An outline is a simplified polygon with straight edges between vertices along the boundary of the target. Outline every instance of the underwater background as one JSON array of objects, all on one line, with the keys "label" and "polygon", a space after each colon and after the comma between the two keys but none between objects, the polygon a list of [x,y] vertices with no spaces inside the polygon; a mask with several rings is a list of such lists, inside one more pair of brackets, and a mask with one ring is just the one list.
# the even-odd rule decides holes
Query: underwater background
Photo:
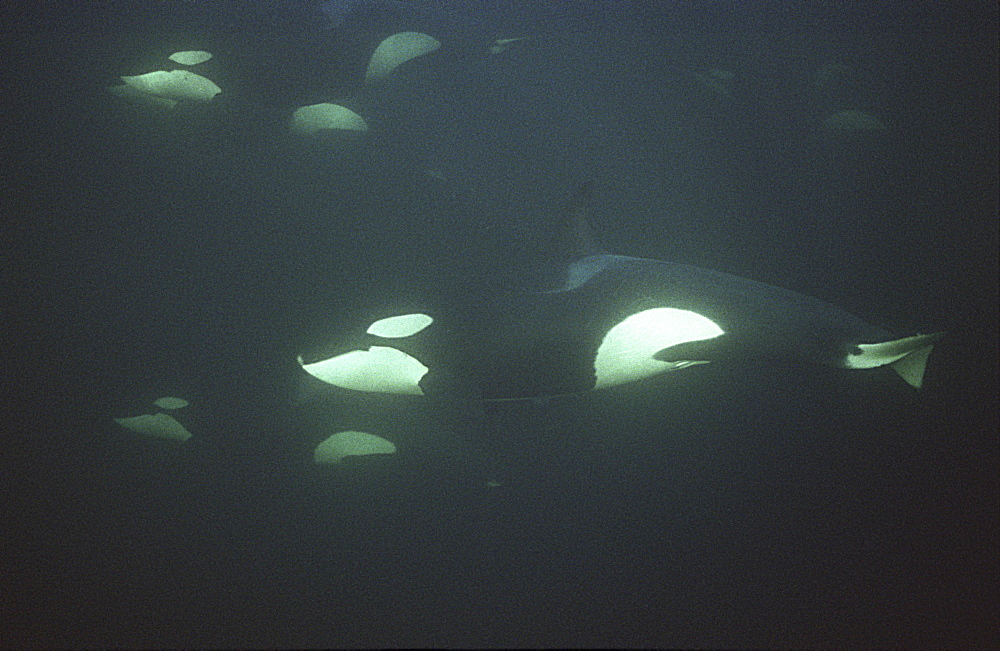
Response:
[{"label": "underwater background", "polygon": [[[2,299],[6,393],[0,475],[0,647],[355,646],[867,646],[989,648],[998,647],[998,106],[997,3],[540,1],[175,2],[14,2],[2,4],[5,99]],[[919,392],[886,369],[850,372],[819,367],[704,365],[585,395],[497,404],[330,392],[305,396],[297,356],[335,341],[375,304],[507,289],[546,247],[567,197],[584,181],[594,181],[593,226],[603,246],[616,253],[696,264],[815,295],[900,335],[943,330]],[[207,50],[213,58],[190,68],[222,88],[215,98],[165,107],[108,92],[126,76],[179,67],[166,57],[181,50]],[[382,39],[403,30],[432,34],[442,47],[405,63],[379,84],[364,84],[367,62]],[[364,117],[368,131],[303,135],[288,128],[296,108],[321,102],[341,103]],[[312,450],[331,433],[355,428],[390,439],[398,452],[316,465]],[[191,404],[174,412],[193,436],[186,442],[143,437],[113,420],[150,412],[163,396],[181,396]]]}]

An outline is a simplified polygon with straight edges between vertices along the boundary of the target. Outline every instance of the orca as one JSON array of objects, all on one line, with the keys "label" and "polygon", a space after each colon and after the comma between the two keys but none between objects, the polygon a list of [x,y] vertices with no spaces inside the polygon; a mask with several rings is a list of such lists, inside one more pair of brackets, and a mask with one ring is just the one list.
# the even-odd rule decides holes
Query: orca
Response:
[{"label": "orca", "polygon": [[899,338],[837,307],[806,295],[741,277],[684,264],[610,254],[597,247],[589,223],[592,186],[586,183],[573,197],[550,249],[554,264],[535,278],[536,288],[473,299],[463,296],[404,313],[390,313],[347,338],[326,357],[306,362],[301,355],[297,361],[308,374],[330,385],[358,391],[432,396],[459,389],[482,400],[518,400],[579,393],[611,387],[709,362],[815,363],[852,370],[889,366],[914,388],[921,388],[928,355],[943,333],[920,334]]}]

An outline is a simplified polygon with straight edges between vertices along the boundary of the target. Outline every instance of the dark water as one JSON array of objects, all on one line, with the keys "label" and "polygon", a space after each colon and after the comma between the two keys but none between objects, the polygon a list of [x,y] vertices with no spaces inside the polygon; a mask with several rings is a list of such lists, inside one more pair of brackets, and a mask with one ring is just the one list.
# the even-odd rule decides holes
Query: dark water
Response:
[{"label": "dark water", "polygon": [[[6,400],[1,468],[0,643],[4,646],[997,646],[997,10],[994,3],[922,9],[910,2],[725,4],[634,2],[454,3],[409,20],[394,2],[360,9],[331,30],[313,2],[9,3],[3,6],[5,83],[3,265]],[[701,367],[581,397],[486,406],[338,394],[297,405],[298,353],[335,339],[373,303],[412,300],[488,282],[500,288],[545,245],[563,199],[587,178],[596,181],[595,227],[610,251],[708,266],[819,296],[897,333],[948,331],[930,358],[925,388],[917,393],[887,370],[848,373],[820,368]],[[119,76],[156,70],[181,49],[209,49],[216,57],[194,69],[224,89],[211,103],[156,112],[106,93]],[[382,88],[364,90],[359,82],[371,51],[388,33],[432,29],[444,47],[405,66]],[[311,141],[288,133],[293,109],[321,101],[344,102],[372,125],[365,136]],[[161,395],[185,396],[191,440],[181,445],[131,436],[110,419],[144,412]],[[314,445],[338,429],[367,429],[396,441],[399,453],[322,468],[311,463]],[[888,126],[883,132],[832,133],[822,118],[847,108],[870,111]],[[485,50],[495,36],[531,36],[495,57]],[[464,33],[468,24],[497,26],[494,34]]]}]

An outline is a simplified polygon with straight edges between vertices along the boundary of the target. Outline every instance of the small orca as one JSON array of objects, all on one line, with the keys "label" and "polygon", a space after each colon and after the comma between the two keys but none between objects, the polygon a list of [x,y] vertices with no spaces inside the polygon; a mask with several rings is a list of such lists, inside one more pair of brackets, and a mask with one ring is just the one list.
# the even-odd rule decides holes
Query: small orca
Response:
[{"label": "small orca", "polygon": [[328,384],[360,391],[420,395],[442,394],[457,388],[483,400],[512,400],[581,393],[715,361],[761,360],[815,363],[850,369],[865,369],[888,365],[913,387],[921,388],[927,357],[943,332],[897,338],[849,313],[817,299],[771,285],[689,265],[604,253],[596,244],[589,225],[591,185],[586,183],[573,197],[550,249],[555,264],[537,278],[536,289],[471,300],[465,297],[403,314],[391,314],[346,340],[330,358],[298,362],[308,374]]}]

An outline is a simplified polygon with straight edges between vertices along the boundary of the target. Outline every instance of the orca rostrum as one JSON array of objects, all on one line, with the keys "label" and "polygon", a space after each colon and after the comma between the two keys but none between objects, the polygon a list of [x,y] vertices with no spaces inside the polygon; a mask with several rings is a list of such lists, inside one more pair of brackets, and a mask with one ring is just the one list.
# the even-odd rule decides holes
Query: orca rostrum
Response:
[{"label": "orca rostrum", "polygon": [[590,184],[586,184],[574,195],[550,251],[555,262],[537,278],[534,290],[475,297],[456,297],[403,314],[390,314],[349,337],[332,355],[312,362],[298,361],[307,373],[331,385],[359,391],[420,395],[443,393],[459,384],[465,394],[488,400],[508,400],[570,394],[610,387],[666,372],[717,361],[807,362],[849,369],[889,366],[913,387],[921,388],[928,354],[943,332],[898,338],[839,308],[803,294],[732,275],[683,264],[604,253],[596,245],[589,226]]}]

